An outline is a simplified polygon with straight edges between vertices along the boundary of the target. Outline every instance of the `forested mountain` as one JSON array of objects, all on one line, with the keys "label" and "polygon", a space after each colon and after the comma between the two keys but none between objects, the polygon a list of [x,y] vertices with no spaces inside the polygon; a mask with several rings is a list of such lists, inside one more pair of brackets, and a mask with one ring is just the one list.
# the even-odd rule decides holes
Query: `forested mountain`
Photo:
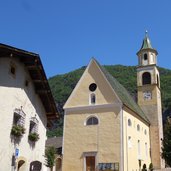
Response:
[{"label": "forested mountain", "polygon": [[[62,108],[75,86],[83,73],[86,67],[84,66],[79,69],[70,72],[62,75],[57,75],[53,77],[49,78],[49,82],[52,92],[53,95],[57,104],[58,109],[61,115],[61,119],[57,124],[58,128],[59,129],[52,132],[49,132],[49,136],[57,135],[62,133],[63,117],[63,112]],[[109,72],[109,73],[117,79],[130,93],[133,97],[135,100],[137,95],[136,71],[136,67],[134,66],[111,65],[106,65],[108,66],[104,66]],[[161,86],[162,100],[163,114],[164,112],[163,118],[164,118],[170,113],[171,103],[171,70],[159,67]]]}]

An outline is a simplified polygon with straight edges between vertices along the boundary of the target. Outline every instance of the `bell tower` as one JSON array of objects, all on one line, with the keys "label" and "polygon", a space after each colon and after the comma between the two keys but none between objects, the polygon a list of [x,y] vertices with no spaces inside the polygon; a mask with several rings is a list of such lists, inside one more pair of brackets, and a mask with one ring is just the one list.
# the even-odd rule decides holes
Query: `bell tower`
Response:
[{"label": "bell tower", "polygon": [[159,72],[156,65],[157,65],[157,59],[158,51],[153,48],[152,47],[150,40],[146,31],[144,40],[140,49],[137,53],[138,58],[137,75],[137,81],[138,99],[138,103],[148,118],[150,122],[150,139],[151,147],[150,152],[152,163],[155,169],[159,169],[164,167],[164,164],[162,159],[161,158],[161,139],[163,139],[163,135],[162,116],[161,97],[160,86],[160,77]]}]

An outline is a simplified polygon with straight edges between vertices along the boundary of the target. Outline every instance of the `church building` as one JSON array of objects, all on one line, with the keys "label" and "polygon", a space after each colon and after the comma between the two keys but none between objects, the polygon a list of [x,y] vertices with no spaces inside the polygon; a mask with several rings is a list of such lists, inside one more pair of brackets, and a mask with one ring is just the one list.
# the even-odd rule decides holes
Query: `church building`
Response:
[{"label": "church building", "polygon": [[65,115],[64,118],[63,154],[63,163],[62,170],[66,171],[138,171],[143,168],[144,163],[148,169],[151,162],[156,170],[164,166],[161,157],[161,140],[163,136],[160,85],[160,76],[156,65],[157,63],[157,52],[151,45],[148,35],[146,34],[141,47],[137,54],[138,58],[137,75],[137,97],[139,101],[135,102],[126,89],[96,61],[96,59],[92,58],[84,73],[64,106]]}]

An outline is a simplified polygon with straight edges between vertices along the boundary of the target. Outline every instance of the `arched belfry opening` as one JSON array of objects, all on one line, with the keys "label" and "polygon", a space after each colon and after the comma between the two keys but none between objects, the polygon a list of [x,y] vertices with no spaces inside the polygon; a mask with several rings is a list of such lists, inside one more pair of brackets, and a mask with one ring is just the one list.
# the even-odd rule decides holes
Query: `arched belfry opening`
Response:
[{"label": "arched belfry opening", "polygon": [[159,88],[159,76],[157,74],[157,85]]},{"label": "arched belfry opening", "polygon": [[151,74],[149,72],[145,72],[144,74],[143,72],[142,79],[142,83],[143,85],[150,84],[151,84]]},{"label": "arched belfry opening", "polygon": [[147,60],[148,58],[147,53],[145,53],[144,56],[144,60]]}]

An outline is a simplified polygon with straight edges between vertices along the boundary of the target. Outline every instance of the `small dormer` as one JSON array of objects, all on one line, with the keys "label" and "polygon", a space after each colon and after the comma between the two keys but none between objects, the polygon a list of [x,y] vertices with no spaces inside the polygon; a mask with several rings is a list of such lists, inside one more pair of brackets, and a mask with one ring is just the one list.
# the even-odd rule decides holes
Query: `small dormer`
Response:
[{"label": "small dormer", "polygon": [[157,56],[158,52],[153,48],[152,47],[150,40],[148,36],[147,32],[146,30],[144,41],[143,39],[142,45],[140,49],[137,54],[139,59],[139,66],[155,65],[157,64]]}]

